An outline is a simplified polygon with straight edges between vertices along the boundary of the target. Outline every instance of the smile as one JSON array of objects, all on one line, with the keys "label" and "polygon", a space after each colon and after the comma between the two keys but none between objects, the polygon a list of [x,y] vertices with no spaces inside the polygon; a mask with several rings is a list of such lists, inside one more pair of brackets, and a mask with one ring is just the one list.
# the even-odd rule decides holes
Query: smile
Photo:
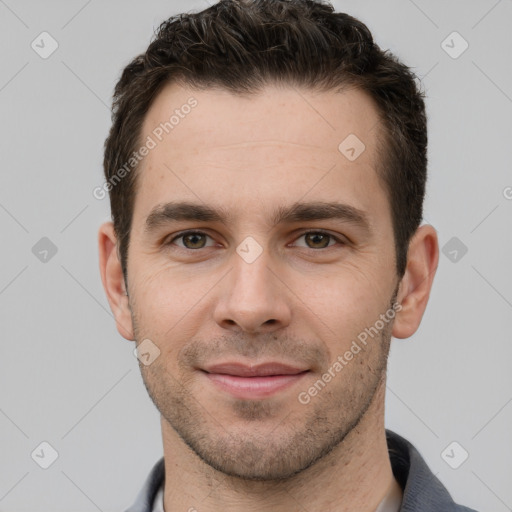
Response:
[{"label": "smile", "polygon": [[279,363],[270,363],[254,366],[248,366],[237,363],[225,363],[212,366],[203,371],[210,382],[219,389],[228,393],[237,398],[244,399],[261,399],[269,397],[287,389],[302,379],[309,370]]}]

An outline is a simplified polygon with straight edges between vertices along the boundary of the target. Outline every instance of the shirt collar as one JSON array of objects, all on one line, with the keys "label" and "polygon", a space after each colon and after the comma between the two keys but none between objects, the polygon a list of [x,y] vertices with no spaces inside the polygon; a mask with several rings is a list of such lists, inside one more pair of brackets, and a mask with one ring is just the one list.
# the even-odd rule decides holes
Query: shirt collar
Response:
[{"label": "shirt collar", "polygon": [[[475,512],[468,508],[455,504],[447,490],[436,476],[431,471],[422,457],[413,445],[407,440],[390,430],[386,430],[386,436],[391,465],[395,478],[403,490],[403,497],[400,512],[463,512]],[[163,512],[163,487],[165,480],[165,473],[164,458],[162,457],[153,467],[133,505],[125,512]],[[159,502],[155,500],[160,490]],[[157,507],[161,504],[161,509],[153,507]]]}]

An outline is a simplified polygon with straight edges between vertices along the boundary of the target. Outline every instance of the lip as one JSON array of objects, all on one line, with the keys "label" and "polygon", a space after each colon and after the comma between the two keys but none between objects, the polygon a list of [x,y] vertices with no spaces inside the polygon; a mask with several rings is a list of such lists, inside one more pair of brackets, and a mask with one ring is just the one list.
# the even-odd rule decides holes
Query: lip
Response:
[{"label": "lip", "polygon": [[278,362],[273,362],[263,363],[256,365],[247,365],[237,362],[227,362],[209,366],[203,369],[208,373],[229,375],[243,377],[260,377],[280,375],[292,375],[307,371],[307,368],[302,368]]},{"label": "lip", "polygon": [[220,389],[237,398],[246,399],[261,399],[269,397],[292,386],[304,377],[310,370],[277,362],[272,362],[255,365],[248,365],[232,362],[228,362],[209,366],[202,370],[210,382]]}]

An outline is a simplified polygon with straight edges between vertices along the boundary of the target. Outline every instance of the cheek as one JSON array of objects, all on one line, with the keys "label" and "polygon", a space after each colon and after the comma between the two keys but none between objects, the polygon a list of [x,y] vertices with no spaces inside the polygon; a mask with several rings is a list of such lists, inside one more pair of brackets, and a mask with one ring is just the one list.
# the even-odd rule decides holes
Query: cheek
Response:
[{"label": "cheek", "polygon": [[192,282],[188,282],[174,270],[167,269],[163,269],[159,271],[152,271],[152,264],[147,264],[148,271],[141,272],[137,275],[137,279],[134,288],[136,299],[137,308],[146,320],[150,320],[156,322],[156,324],[173,323],[183,316],[192,306],[197,299],[197,289]]},{"label": "cheek", "polygon": [[323,340],[328,351],[331,359],[348,349],[353,341],[358,339],[359,335],[376,322],[381,314],[387,309],[389,300],[387,283],[382,283],[382,275],[378,280],[376,274],[355,269],[348,270],[345,268],[328,276],[309,280],[306,285],[298,279],[292,287],[303,302],[297,301],[296,306],[298,310],[298,321],[304,323],[304,329],[315,332],[316,336]]},{"label": "cheek", "polygon": [[375,313],[386,299],[387,288],[379,282],[376,272],[353,267],[332,268],[322,275],[318,274],[314,276],[295,276],[292,286],[297,295],[316,313],[327,318],[343,320],[349,318],[355,319],[368,317]]},{"label": "cheek", "polygon": [[136,283],[132,288],[132,295],[134,299],[132,306],[132,312],[136,319],[137,329],[136,338],[141,341],[147,338],[157,345],[161,353],[162,360],[173,361],[176,357],[170,357],[178,351],[183,340],[192,335],[186,329],[194,320],[194,305],[198,301],[188,293],[189,289],[174,285],[171,279],[165,279],[163,275],[160,273],[153,276],[143,275],[139,276]]}]

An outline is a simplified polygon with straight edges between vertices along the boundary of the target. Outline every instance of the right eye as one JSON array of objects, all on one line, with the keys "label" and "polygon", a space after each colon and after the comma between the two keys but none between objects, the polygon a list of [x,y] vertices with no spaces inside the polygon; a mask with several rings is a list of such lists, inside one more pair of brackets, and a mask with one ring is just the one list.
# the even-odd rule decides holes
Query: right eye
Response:
[{"label": "right eye", "polygon": [[[164,244],[167,245],[176,245],[182,249],[191,250],[195,250],[213,246],[215,244],[206,245],[208,237],[213,241],[209,235],[200,231],[187,231],[179,234],[174,237],[169,241]],[[179,240],[182,243],[175,243]]]}]

